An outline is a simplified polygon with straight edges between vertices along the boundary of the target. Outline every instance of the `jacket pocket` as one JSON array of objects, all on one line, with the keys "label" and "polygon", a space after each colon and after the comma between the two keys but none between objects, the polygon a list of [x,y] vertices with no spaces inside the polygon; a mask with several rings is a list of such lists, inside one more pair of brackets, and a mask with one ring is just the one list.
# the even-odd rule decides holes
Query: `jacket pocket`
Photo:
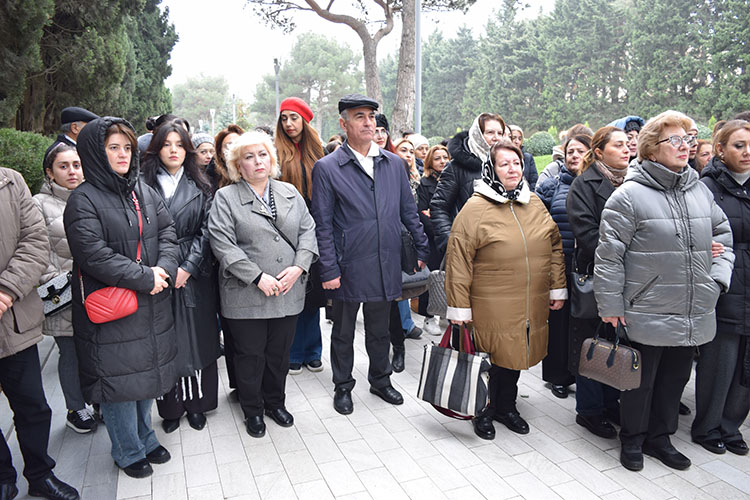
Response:
[{"label": "jacket pocket", "polygon": [[13,331],[17,334],[23,334],[41,325],[44,319],[43,304],[37,293],[34,291],[15,303],[11,308],[13,323]]},{"label": "jacket pocket", "polygon": [[631,307],[643,297],[655,284],[660,278],[660,275],[656,275],[639,288],[630,298],[629,301]]}]

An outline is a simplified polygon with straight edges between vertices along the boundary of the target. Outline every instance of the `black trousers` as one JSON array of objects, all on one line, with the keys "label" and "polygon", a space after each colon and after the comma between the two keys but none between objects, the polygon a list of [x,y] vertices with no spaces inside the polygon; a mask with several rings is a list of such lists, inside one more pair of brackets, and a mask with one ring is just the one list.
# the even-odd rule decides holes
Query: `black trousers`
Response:
[{"label": "black trousers", "polygon": [[229,383],[229,387],[233,389],[237,388],[235,373],[234,353],[235,353],[230,323],[228,319],[220,315],[219,317],[224,341],[224,353]]},{"label": "black trousers", "polygon": [[492,364],[489,373],[489,403],[485,414],[489,416],[517,411],[516,406],[516,401],[518,390],[517,384],[520,377],[520,371],[505,368]]},{"label": "black trousers", "polygon": [[[389,337],[389,309],[391,302],[383,301],[362,303],[364,316],[365,336],[365,345],[369,360],[368,381],[372,387],[381,388],[390,385],[391,367],[389,357],[390,346]],[[354,349],[353,345],[357,314],[361,303],[333,300],[333,327],[331,337],[331,359],[333,379],[336,389],[352,389],[356,383],[352,375],[354,360]]]},{"label": "black trousers", "polygon": [[[14,415],[14,423],[21,453],[24,459],[24,469],[23,474],[30,482],[41,479],[50,474],[56,463],[48,454],[47,450],[50,432],[51,412],[46,400],[42,384],[41,371],[37,346],[34,345],[14,355],[0,359],[0,382]],[[0,484],[16,483],[17,474],[12,464],[12,456],[4,436],[0,446]]]},{"label": "black trousers", "polygon": [[246,418],[262,415],[265,408],[271,410],[285,407],[285,384],[289,366],[289,353],[296,329],[297,315],[268,319],[228,319],[232,333],[235,351],[235,374],[240,403]]},{"label": "black trousers", "polygon": [[633,342],[632,346],[641,352],[642,373],[641,386],[637,389],[621,392],[620,398],[621,412],[621,423],[620,440],[624,444],[641,446],[645,441],[658,448],[668,444],[670,435],[674,434],[678,428],[679,404],[683,390],[691,375],[694,347],[667,347],[651,346]]},{"label": "black trousers", "polygon": [[402,326],[400,313],[397,301],[390,302],[390,308],[388,328],[391,344],[395,347],[404,347],[405,337],[404,331]]},{"label": "black trousers", "polygon": [[159,415],[165,419],[177,419],[186,413],[203,413],[216,409],[218,404],[218,376],[217,361],[200,370],[200,382],[197,375],[186,377],[181,377],[173,389],[156,401]]},{"label": "black trousers", "polygon": [[566,300],[562,309],[549,312],[549,329],[547,355],[542,362],[542,376],[543,380],[554,385],[570,386],[575,382],[575,378],[570,374],[568,357],[569,351],[569,326],[570,310],[569,301]]}]

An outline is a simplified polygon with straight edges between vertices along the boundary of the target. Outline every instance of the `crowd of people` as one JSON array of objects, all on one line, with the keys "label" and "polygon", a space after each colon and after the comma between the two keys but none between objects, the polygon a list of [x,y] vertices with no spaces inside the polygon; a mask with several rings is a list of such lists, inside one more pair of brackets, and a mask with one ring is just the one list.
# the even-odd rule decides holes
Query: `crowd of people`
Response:
[{"label": "crowd of people", "polygon": [[[490,355],[488,405],[472,419],[473,430],[482,439],[495,439],[494,420],[523,435],[530,429],[516,407],[520,373],[541,362],[543,377],[555,397],[566,398],[575,384],[576,422],[602,439],[620,438],[622,466],[641,471],[645,453],[676,469],[688,469],[691,461],[670,443],[680,414],[692,411],[679,400],[697,362],[693,440],[714,453],[749,453],[739,429],[750,411],[750,324],[748,290],[750,267],[750,131],[749,112],[716,124],[711,141],[697,140],[697,124],[681,112],[667,111],[647,120],[629,115],[595,131],[579,124],[565,131],[549,165],[538,174],[533,156],[523,150],[524,131],[495,113],[481,112],[468,129],[432,147],[423,135],[407,131],[393,136],[376,100],[354,93],[338,101],[341,132],[324,143],[312,125],[313,111],[301,98],[284,99],[276,127],[246,131],[233,123],[214,136],[192,131],[186,119],[169,114],[150,119],[141,137],[125,119],[99,116],[81,108],[65,108],[62,133],[44,156],[45,183],[33,199],[20,174],[0,168],[1,244],[0,249],[0,381],[13,409],[30,494],[55,499],[78,499],[77,491],[54,476],[47,450],[51,415],[42,387],[37,346],[42,333],[53,336],[60,352],[59,377],[67,409],[67,426],[79,433],[95,432],[102,421],[111,441],[113,462],[131,477],[144,478],[172,457],[153,432],[151,410],[154,400],[165,432],[178,430],[183,415],[196,432],[206,427],[206,414],[217,408],[219,356],[225,355],[231,396],[240,403],[249,436],[265,436],[265,416],[283,428],[295,423],[285,404],[286,376],[323,370],[320,309],[332,323],[330,358],[336,412],[345,415],[354,412],[354,334],[360,308],[363,312],[370,392],[393,405],[403,404],[403,396],[391,383],[391,375],[405,370],[405,339],[441,334],[450,324],[470,327],[477,349]],[[579,374],[582,341],[592,337],[613,338],[618,330],[640,353],[641,385],[622,392]],[[445,269],[446,318],[427,315],[428,293],[411,302],[402,295],[403,276],[424,269]],[[571,315],[571,273],[593,275],[597,314]],[[17,496],[16,473],[6,444],[0,450],[0,500]],[[413,243],[414,262],[404,269],[404,234]],[[412,308],[425,318],[421,328],[412,319]]]}]

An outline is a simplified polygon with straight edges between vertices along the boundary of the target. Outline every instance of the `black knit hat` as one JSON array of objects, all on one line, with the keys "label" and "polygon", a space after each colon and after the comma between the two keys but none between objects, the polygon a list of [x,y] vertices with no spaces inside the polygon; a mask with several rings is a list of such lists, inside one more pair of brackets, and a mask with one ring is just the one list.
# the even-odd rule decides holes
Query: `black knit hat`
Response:
[{"label": "black knit hat", "polygon": [[375,118],[376,122],[376,127],[382,127],[390,134],[388,121],[385,115],[383,114],[376,114]]}]

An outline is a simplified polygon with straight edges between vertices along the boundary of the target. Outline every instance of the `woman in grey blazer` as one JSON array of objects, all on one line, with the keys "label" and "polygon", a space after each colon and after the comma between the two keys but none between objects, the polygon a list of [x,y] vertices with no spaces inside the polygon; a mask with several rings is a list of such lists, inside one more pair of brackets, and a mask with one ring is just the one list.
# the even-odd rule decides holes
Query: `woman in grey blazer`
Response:
[{"label": "woman in grey blazer", "polygon": [[245,415],[247,432],[255,438],[265,435],[263,412],[284,428],[293,425],[293,417],[285,408],[285,382],[289,360],[289,354],[298,315],[303,310],[308,269],[318,256],[314,222],[302,197],[293,185],[275,180],[278,170],[272,139],[264,133],[247,132],[234,142],[227,158],[227,168],[232,184],[217,191],[209,218],[208,228],[212,249],[220,265],[219,279],[222,315],[228,320],[234,339],[236,375],[240,402]]}]

